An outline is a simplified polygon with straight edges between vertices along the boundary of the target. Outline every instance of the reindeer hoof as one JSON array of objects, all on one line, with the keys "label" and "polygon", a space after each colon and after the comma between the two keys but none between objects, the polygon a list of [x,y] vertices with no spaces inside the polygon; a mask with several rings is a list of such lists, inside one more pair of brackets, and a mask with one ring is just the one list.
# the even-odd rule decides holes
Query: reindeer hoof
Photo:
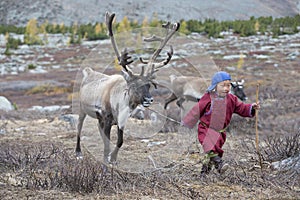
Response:
[{"label": "reindeer hoof", "polygon": [[111,161],[110,163],[111,167],[116,167],[117,165],[117,161]]},{"label": "reindeer hoof", "polygon": [[116,157],[111,155],[111,153],[110,153],[107,158],[108,162],[110,165],[115,166],[117,165]]},{"label": "reindeer hoof", "polygon": [[79,160],[83,159],[83,156],[81,152],[76,152],[76,159]]},{"label": "reindeer hoof", "polygon": [[108,170],[107,166],[104,164],[102,164],[101,167],[103,173],[101,174],[105,174]]},{"label": "reindeer hoof", "polygon": [[107,157],[106,161],[108,161],[105,163],[109,163],[107,164],[111,163],[111,155],[110,153]]}]

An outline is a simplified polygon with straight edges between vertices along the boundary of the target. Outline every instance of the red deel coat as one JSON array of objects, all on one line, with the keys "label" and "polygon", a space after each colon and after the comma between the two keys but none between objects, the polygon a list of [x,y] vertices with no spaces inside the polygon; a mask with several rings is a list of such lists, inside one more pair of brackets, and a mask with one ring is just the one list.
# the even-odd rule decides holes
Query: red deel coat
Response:
[{"label": "red deel coat", "polygon": [[225,98],[226,98],[226,110],[226,114],[223,119],[224,119],[224,125],[220,128],[224,130],[216,130],[211,127],[210,129],[211,122],[211,118],[213,111],[212,106],[217,98],[216,94],[212,93],[205,93],[199,101],[185,116],[182,121],[184,126],[189,128],[193,128],[199,120],[198,129],[198,138],[205,152],[213,151],[222,157],[223,153],[222,147],[225,142],[226,138],[226,133],[224,129],[228,126],[231,120],[233,113],[235,113],[243,117],[251,117],[255,116],[251,113],[252,108],[252,104],[246,104],[238,100],[236,96],[232,94],[228,94]]}]

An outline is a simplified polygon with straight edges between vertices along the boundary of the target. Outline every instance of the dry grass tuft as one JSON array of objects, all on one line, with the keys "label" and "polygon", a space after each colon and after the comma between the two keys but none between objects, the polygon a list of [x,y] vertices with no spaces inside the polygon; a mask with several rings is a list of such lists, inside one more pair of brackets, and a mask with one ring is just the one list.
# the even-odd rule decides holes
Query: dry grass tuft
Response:
[{"label": "dry grass tuft", "polygon": [[48,84],[44,84],[46,85],[42,85],[36,86],[26,92],[26,95],[38,94],[40,93],[44,94],[48,96],[49,95],[55,95],[67,93],[71,93],[73,89],[70,87],[61,87],[55,86]]},{"label": "dry grass tuft", "polygon": [[[96,193],[107,197],[116,195],[128,198],[140,196],[163,197],[167,197],[170,199],[190,199],[209,198],[212,194],[217,199],[221,199],[230,197],[239,198],[240,193],[236,193],[237,189],[242,192],[243,188],[247,188],[257,190],[267,190],[274,191],[274,188],[279,191],[285,191],[283,196],[288,197],[294,197],[298,194],[295,189],[300,182],[295,181],[299,175],[293,171],[294,179],[293,183],[283,178],[287,175],[291,175],[291,171],[287,172],[275,172],[266,166],[266,168],[262,170],[252,167],[259,162],[255,157],[254,148],[249,146],[244,151],[240,151],[238,155],[232,155],[233,159],[227,160],[232,168],[221,176],[214,171],[205,178],[201,178],[199,173],[200,169],[199,163],[182,163],[164,171],[158,170],[153,172],[143,173],[127,173],[109,167],[105,167],[87,154],[85,158],[81,160],[77,160],[73,154],[66,151],[61,143],[4,140],[0,142],[0,182],[5,183],[7,185],[21,187],[32,190],[60,190],[68,192],[76,192],[84,194]],[[261,194],[262,198],[269,198],[270,194]],[[270,196],[276,197],[277,193]],[[247,158],[247,163],[244,159]]]}]

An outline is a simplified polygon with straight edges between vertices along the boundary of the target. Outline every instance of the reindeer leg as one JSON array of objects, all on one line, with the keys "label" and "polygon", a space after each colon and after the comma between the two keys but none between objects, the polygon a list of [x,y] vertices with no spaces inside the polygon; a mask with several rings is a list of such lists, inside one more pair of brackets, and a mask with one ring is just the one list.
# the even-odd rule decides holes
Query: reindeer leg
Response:
[{"label": "reindeer leg", "polygon": [[111,126],[111,121],[107,119],[107,120],[100,116],[99,112],[97,115],[98,121],[98,128],[104,144],[104,159],[103,157],[104,163],[109,163],[110,144],[110,136]]},{"label": "reindeer leg", "polygon": [[119,125],[118,128],[118,138],[116,146],[114,150],[110,155],[111,157],[110,156],[111,160],[109,160],[113,163],[115,163],[117,159],[117,156],[118,152],[121,147],[123,143],[123,129],[119,128]]},{"label": "reindeer leg", "polygon": [[173,92],[165,101],[164,109],[166,109],[168,104],[177,99],[177,97]]},{"label": "reindeer leg", "polygon": [[111,162],[110,153],[110,138],[111,126],[112,128],[111,122],[105,122],[104,133],[105,138],[104,139],[104,157],[109,164]]},{"label": "reindeer leg", "polygon": [[82,112],[79,116],[77,128],[77,143],[75,153],[76,151],[76,157],[80,159],[81,157],[82,159],[82,155],[80,143],[81,132],[84,120],[86,116],[87,115],[83,113]]}]

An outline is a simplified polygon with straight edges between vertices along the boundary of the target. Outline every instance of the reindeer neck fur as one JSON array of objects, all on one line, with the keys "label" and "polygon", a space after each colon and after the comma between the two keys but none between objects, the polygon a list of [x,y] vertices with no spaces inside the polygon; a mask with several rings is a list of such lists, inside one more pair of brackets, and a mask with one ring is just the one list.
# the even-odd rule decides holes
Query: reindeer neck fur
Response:
[{"label": "reindeer neck fur", "polygon": [[129,97],[129,104],[130,111],[133,111],[141,102],[140,95],[141,95],[137,89],[138,88],[145,84],[147,81],[142,78],[144,77],[136,75],[132,75],[129,79],[128,77],[126,78],[127,84],[127,94]]},{"label": "reindeer neck fur", "polygon": [[135,76],[129,77],[121,75],[108,75],[98,72],[94,71],[90,68],[86,68],[83,72],[84,76],[81,87],[80,99],[81,105],[87,114],[92,117],[97,118],[104,112],[106,116],[111,115],[115,121],[123,121],[117,118],[126,119],[135,108],[141,103],[140,94],[135,90],[146,82],[139,77]]}]

